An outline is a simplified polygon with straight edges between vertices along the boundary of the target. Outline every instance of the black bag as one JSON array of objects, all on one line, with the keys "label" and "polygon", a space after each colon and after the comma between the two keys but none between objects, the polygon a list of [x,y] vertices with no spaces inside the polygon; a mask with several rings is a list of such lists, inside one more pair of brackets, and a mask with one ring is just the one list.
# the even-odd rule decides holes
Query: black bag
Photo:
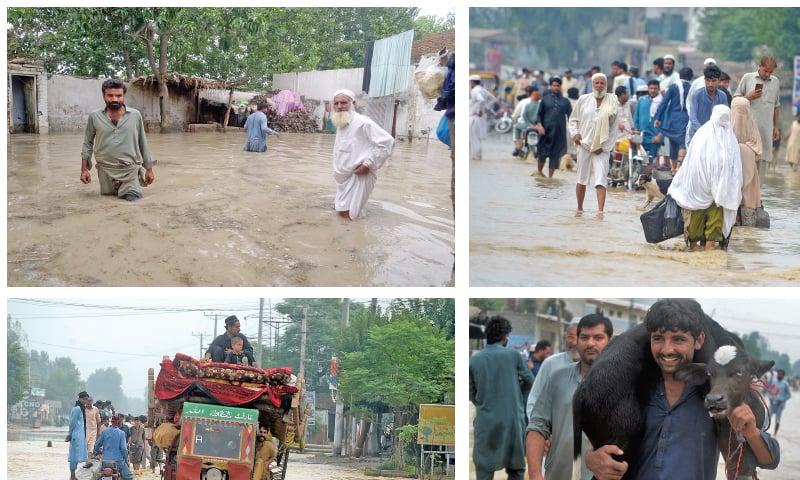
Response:
[{"label": "black bag", "polygon": [[647,212],[643,213],[640,217],[647,243],[658,243],[683,234],[684,232],[684,224],[680,207],[670,195],[666,195],[654,208]]}]

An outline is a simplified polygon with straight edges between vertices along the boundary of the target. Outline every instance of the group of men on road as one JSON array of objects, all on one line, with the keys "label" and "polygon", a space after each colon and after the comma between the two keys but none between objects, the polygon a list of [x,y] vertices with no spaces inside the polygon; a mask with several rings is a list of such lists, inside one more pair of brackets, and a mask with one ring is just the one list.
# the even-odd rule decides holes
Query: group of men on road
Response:
[{"label": "group of men on road", "polygon": [[[143,198],[142,188],[156,181],[153,169],[156,161],[152,159],[145,133],[144,119],[139,111],[125,104],[126,84],[118,79],[108,79],[101,86],[105,108],[90,113],[84,135],[80,181],[85,184],[91,183],[92,157],[96,162],[101,195],[114,195],[130,202]],[[377,172],[392,153],[394,138],[371,119],[355,111],[356,96],[351,90],[341,89],[334,93],[331,120],[337,129],[333,152],[333,166],[336,189],[334,208],[340,216],[355,219],[360,217],[377,180]],[[266,114],[269,107],[267,102],[260,102],[246,121],[247,142],[243,150],[250,152],[267,152],[266,136],[280,134],[269,127]]]},{"label": "group of men on road", "polygon": [[[80,462],[85,462],[83,468],[93,468],[93,459],[101,458],[108,461],[115,461],[119,467],[122,478],[129,480],[135,475],[140,475],[149,458],[151,465],[151,469],[155,469],[155,458],[151,456],[152,432],[144,426],[147,420],[145,416],[134,416],[115,413],[110,401],[93,403],[89,394],[83,391],[78,394],[78,399],[70,412],[68,431],[65,441],[69,443],[68,459],[70,471],[70,480],[77,480],[76,471]],[[133,473],[129,469],[133,466]]]},{"label": "group of men on road", "polygon": [[[563,79],[557,76],[550,77],[549,88],[540,93],[531,81],[524,109],[514,114],[520,119],[514,129],[515,155],[519,154],[524,132],[531,127],[539,131],[538,170],[534,175],[540,175],[548,157],[551,178],[565,151],[566,129],[569,140],[577,148],[577,173],[576,196],[578,213],[582,213],[587,186],[594,187],[597,199],[598,215],[603,216],[611,153],[624,147],[633,155],[632,135],[641,135],[640,142],[652,164],[668,138],[670,167],[674,179],[669,193],[684,211],[687,242],[691,248],[704,243],[707,250],[719,243],[724,249],[734,224],[756,226],[757,211],[762,208],[760,189],[768,163],[772,162],[772,142],[779,139],[779,80],[771,74],[778,65],[774,57],[767,55],[761,57],[757,71],[744,74],[733,94],[729,89],[730,76],[722,72],[713,58],[704,60],[703,76],[692,81],[693,71],[688,66],[676,71],[676,57],[667,55],[653,62],[654,78],[646,82],[623,62],[612,62],[612,82],[596,67],[583,88],[584,94],[573,104],[563,97]],[[481,144],[487,129],[479,120],[494,100],[480,84],[480,78],[471,78],[470,145],[473,159],[481,159]]]},{"label": "group of men on road", "polygon": [[[674,374],[680,367],[693,361],[694,353],[702,347],[706,337],[703,328],[705,315],[698,303],[690,299],[664,299],[652,304],[643,322],[650,335],[650,353],[660,371],[660,376],[644,408],[643,440],[630,463],[616,460],[615,456],[624,453],[615,445],[591,445],[584,435],[581,443],[582,451],[577,469],[573,460],[573,423],[572,398],[579,385],[612,339],[615,327],[603,314],[587,314],[566,331],[567,351],[546,358],[535,377],[515,350],[506,347],[511,330],[510,321],[500,316],[490,318],[485,329],[487,348],[471,356],[469,370],[469,399],[475,406],[473,458],[477,480],[490,480],[497,470],[505,468],[510,480],[523,479],[526,468],[530,479],[620,479],[627,474],[629,478],[670,479],[680,472],[680,478],[715,478],[720,454],[714,422],[706,410],[700,387],[678,380]],[[780,447],[776,439],[760,429],[753,411],[746,403],[727,414],[732,428],[746,439],[743,455],[761,468],[774,469],[780,462]],[[527,414],[523,398],[528,398]]]}]

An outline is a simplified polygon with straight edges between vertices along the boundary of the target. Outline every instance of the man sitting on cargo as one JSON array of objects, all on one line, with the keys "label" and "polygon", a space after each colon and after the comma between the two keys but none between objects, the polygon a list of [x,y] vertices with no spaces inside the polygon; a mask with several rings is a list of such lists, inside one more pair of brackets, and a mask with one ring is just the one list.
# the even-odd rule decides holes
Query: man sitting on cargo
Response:
[{"label": "man sitting on cargo", "polygon": [[234,337],[241,336],[243,340],[243,351],[249,361],[248,365],[253,366],[257,366],[253,355],[253,348],[245,336],[240,333],[240,321],[234,314],[225,319],[225,332],[214,339],[204,357],[205,362],[213,361],[214,362],[224,362],[227,353],[233,350],[231,342]]}]

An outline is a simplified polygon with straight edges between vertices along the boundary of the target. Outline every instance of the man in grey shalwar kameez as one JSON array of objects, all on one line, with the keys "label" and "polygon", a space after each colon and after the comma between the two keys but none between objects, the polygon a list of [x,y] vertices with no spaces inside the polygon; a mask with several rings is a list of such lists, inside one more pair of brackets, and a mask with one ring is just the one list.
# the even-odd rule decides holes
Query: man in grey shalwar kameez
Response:
[{"label": "man in grey shalwar kameez", "polygon": [[97,162],[97,171],[102,195],[115,195],[130,201],[139,200],[143,195],[141,187],[149,185],[154,181],[153,167],[155,163],[151,157],[145,134],[144,123],[140,112],[124,105],[125,85],[121,80],[109,79],[102,84],[103,98],[107,108],[90,113],[87,123],[81,155],[82,161],[80,180],[85,184],[91,183],[92,155]]},{"label": "man in grey shalwar kameez", "polygon": [[271,129],[268,125],[268,120],[266,115],[268,108],[268,102],[260,102],[257,106],[257,111],[252,113],[247,119],[244,127],[248,134],[247,143],[242,150],[250,152],[266,152],[267,148],[267,144],[266,139],[268,135],[275,135],[280,137],[277,131]]},{"label": "man in grey shalwar kameez", "polygon": [[526,469],[525,450],[525,432],[526,422],[523,398],[527,398],[534,381],[534,376],[517,351],[506,347],[512,327],[505,317],[491,317],[486,326],[486,348],[471,357],[469,365],[469,390],[470,400],[475,406],[473,461],[476,467],[476,480],[492,480],[495,471],[505,468],[510,480],[522,480]]}]

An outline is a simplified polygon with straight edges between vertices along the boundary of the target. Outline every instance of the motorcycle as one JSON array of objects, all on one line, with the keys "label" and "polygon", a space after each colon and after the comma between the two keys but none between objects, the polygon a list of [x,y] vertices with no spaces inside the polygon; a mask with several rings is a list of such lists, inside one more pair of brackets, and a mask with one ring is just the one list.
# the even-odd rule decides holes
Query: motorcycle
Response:
[{"label": "motorcycle", "polygon": [[522,148],[520,150],[520,156],[523,160],[527,160],[529,155],[533,155],[534,159],[536,159],[538,152],[539,133],[536,129],[532,128],[527,128],[524,135]]},{"label": "motorcycle", "polygon": [[120,472],[120,468],[118,462],[114,460],[101,460],[101,464],[99,469],[96,473],[96,480],[116,480],[121,477]]},{"label": "motorcycle", "polygon": [[497,109],[488,113],[488,126],[490,130],[493,129],[497,132],[503,134],[510,132],[513,126],[513,122],[509,113],[510,109],[506,104]]}]

